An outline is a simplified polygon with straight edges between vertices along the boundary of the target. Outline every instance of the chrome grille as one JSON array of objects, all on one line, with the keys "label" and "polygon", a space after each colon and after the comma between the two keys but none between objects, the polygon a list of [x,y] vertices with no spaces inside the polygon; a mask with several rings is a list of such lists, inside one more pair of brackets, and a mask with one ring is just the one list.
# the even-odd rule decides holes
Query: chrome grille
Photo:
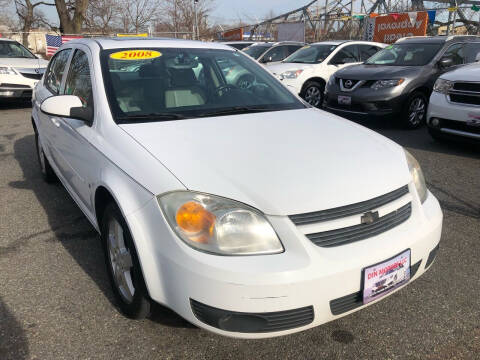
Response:
[{"label": "chrome grille", "polygon": [[295,225],[303,225],[316,223],[364,213],[372,210],[389,203],[409,193],[407,184],[406,185],[398,189],[384,195],[365,201],[349,205],[326,210],[308,213],[294,215],[288,216]]},{"label": "chrome grille", "polygon": [[452,102],[480,106],[480,82],[454,82],[453,89],[448,92],[450,101]]}]

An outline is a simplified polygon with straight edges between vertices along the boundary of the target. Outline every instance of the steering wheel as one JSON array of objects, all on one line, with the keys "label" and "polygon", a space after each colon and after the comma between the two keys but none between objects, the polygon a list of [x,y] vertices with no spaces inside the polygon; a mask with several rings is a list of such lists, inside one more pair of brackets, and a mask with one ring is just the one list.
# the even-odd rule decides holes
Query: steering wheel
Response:
[{"label": "steering wheel", "polygon": [[225,93],[227,93],[233,90],[237,89],[237,86],[229,84],[225,84],[220,86],[215,89],[216,94],[220,95],[221,96]]}]

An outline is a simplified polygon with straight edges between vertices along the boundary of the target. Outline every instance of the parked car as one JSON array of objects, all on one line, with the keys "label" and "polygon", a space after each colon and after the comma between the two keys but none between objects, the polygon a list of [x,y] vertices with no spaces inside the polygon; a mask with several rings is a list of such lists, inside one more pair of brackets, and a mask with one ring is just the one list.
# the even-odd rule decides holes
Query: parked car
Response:
[{"label": "parked car", "polygon": [[224,41],[226,42],[222,42],[222,44],[230,46],[238,50],[241,50],[255,43],[254,41]]},{"label": "parked car", "polygon": [[436,36],[432,37],[411,37],[398,40],[394,45],[389,46],[368,59],[364,64],[349,67],[336,72],[327,85],[324,105],[326,109],[342,115],[364,118],[392,116],[398,117],[408,129],[418,128],[424,123],[427,110],[428,100],[436,79],[445,72],[474,61],[476,54],[480,49],[480,37],[474,36]]},{"label": "parked car", "polygon": [[285,42],[278,42],[274,43],[270,42],[260,43],[256,43],[242,50],[245,52],[245,53],[258,61],[263,64],[273,64],[278,63],[286,58],[304,46],[305,43],[284,41]]},{"label": "parked car", "polygon": [[0,99],[5,98],[31,98],[34,85],[40,80],[49,61],[38,58],[31,52],[21,44],[16,41],[2,38],[0,41]]},{"label": "parked car", "polygon": [[[60,180],[101,237],[109,276],[120,308],[128,317],[141,318],[148,314],[152,300],[167,306],[192,323],[213,332],[233,337],[258,338],[283,335],[311,328],[367,306],[356,302],[364,267],[382,262],[401,252],[418,268],[413,280],[426,271],[426,262],[437,248],[442,228],[442,213],[437,199],[428,191],[418,162],[401,147],[379,134],[304,104],[257,62],[225,45],[192,41],[148,39],[75,39],[63,44],[51,60],[43,80],[34,89],[32,117],[41,173],[46,181]],[[250,88],[240,88],[226,78],[219,64],[227,61],[239,64],[257,80]],[[126,66],[130,61],[141,66]]]},{"label": "parked car", "polygon": [[280,64],[268,66],[268,69],[279,79],[292,89],[292,91],[300,96],[310,104],[316,107],[321,107],[323,100],[323,96],[326,84],[332,74],[343,67],[364,61],[381,49],[386,45],[379,43],[360,41],[348,41],[326,41],[304,46],[304,47],[284,60]]},{"label": "parked car", "polygon": [[[430,99],[427,116],[427,124],[430,134],[436,139],[441,140],[445,138],[453,138],[467,140],[471,140],[480,143],[480,63],[475,63],[444,74],[436,81]],[[480,61],[480,53],[476,56]]]}]

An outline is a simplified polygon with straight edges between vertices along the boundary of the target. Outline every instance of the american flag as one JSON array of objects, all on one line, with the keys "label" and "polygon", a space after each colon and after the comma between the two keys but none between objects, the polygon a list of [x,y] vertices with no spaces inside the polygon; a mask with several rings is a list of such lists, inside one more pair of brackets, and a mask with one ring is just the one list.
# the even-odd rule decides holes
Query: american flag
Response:
[{"label": "american flag", "polygon": [[52,35],[46,34],[46,43],[47,47],[46,51],[46,55],[49,56],[53,55],[63,43],[67,42],[74,39],[81,38],[82,38],[82,36],[76,35],[72,36],[68,35],[66,36]]}]

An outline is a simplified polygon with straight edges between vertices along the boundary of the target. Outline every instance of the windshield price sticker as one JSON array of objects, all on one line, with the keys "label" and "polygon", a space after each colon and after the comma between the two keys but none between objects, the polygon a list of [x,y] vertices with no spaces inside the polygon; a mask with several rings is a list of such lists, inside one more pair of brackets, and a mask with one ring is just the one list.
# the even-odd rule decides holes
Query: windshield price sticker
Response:
[{"label": "windshield price sticker", "polygon": [[116,52],[111,54],[110,53],[110,58],[120,60],[132,60],[147,59],[151,59],[156,58],[162,56],[161,52],[150,50],[127,50],[125,51]]}]

